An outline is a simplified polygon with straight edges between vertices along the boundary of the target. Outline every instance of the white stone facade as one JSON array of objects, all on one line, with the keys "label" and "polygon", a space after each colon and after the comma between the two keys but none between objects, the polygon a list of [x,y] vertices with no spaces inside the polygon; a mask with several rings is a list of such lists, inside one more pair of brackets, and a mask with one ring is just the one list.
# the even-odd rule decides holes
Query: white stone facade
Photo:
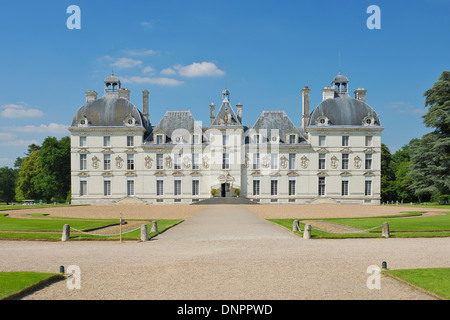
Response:
[{"label": "white stone facade", "polygon": [[[188,204],[212,197],[211,190],[216,189],[215,197],[236,197],[235,190],[239,188],[241,196],[263,203],[307,204],[324,202],[362,204],[380,204],[381,135],[382,129],[377,113],[365,103],[365,90],[359,89],[355,92],[357,99],[348,98],[346,78],[339,75],[332,81],[332,87],[326,87],[323,92],[323,101],[313,112],[309,113],[309,88],[302,89],[303,99],[302,126],[296,127],[283,111],[264,111],[254,126],[248,127],[242,125],[242,105],[237,105],[237,116],[230,104],[229,92],[224,89],[222,104],[216,116],[214,104],[210,105],[211,121],[210,126],[200,126],[189,111],[168,111],[156,126],[152,126],[148,118],[148,92],[144,91],[143,113],[139,111],[129,100],[129,91],[120,88],[120,81],[114,76],[105,79],[105,95],[98,100],[95,91],[88,91],[86,104],[77,111],[70,128],[71,136],[72,204],[111,204],[126,201],[149,204]],[[330,96],[330,90],[334,90],[334,96]]]}]

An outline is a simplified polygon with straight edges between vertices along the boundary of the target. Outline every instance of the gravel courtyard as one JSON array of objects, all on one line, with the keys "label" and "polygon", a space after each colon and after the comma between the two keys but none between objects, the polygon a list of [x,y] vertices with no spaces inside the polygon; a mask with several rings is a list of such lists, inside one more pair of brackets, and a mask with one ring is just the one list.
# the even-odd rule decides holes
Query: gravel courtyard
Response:
[{"label": "gravel courtyard", "polygon": [[[125,219],[139,219],[180,218],[186,221],[147,242],[126,241],[122,243],[110,241],[106,242],[80,241],[65,242],[19,241],[0,241],[0,271],[26,271],[59,272],[59,266],[78,265],[81,271],[81,289],[68,289],[65,281],[59,282],[25,297],[36,300],[93,299],[146,299],[159,300],[190,299],[194,300],[253,299],[284,299],[288,300],[307,299],[435,299],[429,295],[390,278],[381,276],[381,289],[368,290],[366,282],[371,274],[365,272],[370,265],[380,266],[386,260],[389,269],[449,267],[450,255],[450,238],[378,239],[305,240],[278,226],[264,220],[273,217],[319,218],[345,216],[373,216],[385,214],[399,214],[403,211],[415,211],[408,208],[376,206],[342,206],[338,205],[292,206],[239,206],[214,205],[210,206],[121,206],[54,208],[45,209],[41,212],[56,216],[115,218],[122,212]],[[26,212],[38,213],[37,209],[8,212],[11,216],[25,216]]]}]

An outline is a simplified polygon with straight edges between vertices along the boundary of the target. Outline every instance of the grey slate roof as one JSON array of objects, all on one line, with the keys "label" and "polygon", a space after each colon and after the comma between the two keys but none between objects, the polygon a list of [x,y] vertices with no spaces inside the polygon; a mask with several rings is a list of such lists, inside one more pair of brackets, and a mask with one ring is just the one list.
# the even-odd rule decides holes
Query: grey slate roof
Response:
[{"label": "grey slate roof", "polygon": [[218,112],[212,125],[236,125],[240,126],[241,124],[237,118],[236,114],[234,113],[233,109],[230,104],[228,100],[224,100]]},{"label": "grey slate roof", "polygon": [[335,98],[323,100],[311,113],[310,122],[311,126],[315,126],[317,121],[322,115],[328,118],[330,122],[329,125],[344,126],[361,126],[365,117],[369,115],[373,117],[375,126],[381,126],[380,120],[378,115],[368,104],[345,95]]},{"label": "grey slate roof", "polygon": [[170,139],[173,133],[177,130],[184,130],[192,133],[196,130],[201,133],[201,129],[198,125],[190,111],[167,111],[163,117],[157,125],[153,129],[153,133],[158,132],[162,132],[166,134]]},{"label": "grey slate roof", "polygon": [[85,116],[89,122],[89,126],[100,126],[111,127],[124,126],[124,121],[130,116],[134,118],[135,120],[136,127],[146,127],[146,123],[143,123],[143,118],[141,113],[133,103],[124,98],[120,98],[116,95],[106,95],[101,98],[87,103],[78,110],[73,118],[72,125],[74,127],[78,126],[79,123]]},{"label": "grey slate roof", "polygon": [[288,116],[284,111],[263,111],[253,127],[249,128],[257,131],[262,130],[267,130],[267,135],[271,136],[272,129],[277,129],[279,133],[280,141],[282,143],[284,143],[286,138],[286,134],[291,133],[295,133],[300,134],[300,130],[294,124]]}]

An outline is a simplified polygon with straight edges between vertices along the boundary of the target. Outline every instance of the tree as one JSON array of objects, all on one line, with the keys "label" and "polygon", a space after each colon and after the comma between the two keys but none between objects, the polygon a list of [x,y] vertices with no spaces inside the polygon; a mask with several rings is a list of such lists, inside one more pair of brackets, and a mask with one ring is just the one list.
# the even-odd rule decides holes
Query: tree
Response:
[{"label": "tree", "polygon": [[396,199],[396,195],[394,183],[395,183],[395,172],[393,168],[394,164],[392,160],[392,156],[389,149],[386,145],[382,143],[381,146],[381,197],[383,202],[387,201],[391,201]]},{"label": "tree", "polygon": [[21,164],[21,168],[19,172],[16,189],[16,196],[17,200],[21,199],[36,199],[40,198],[40,194],[37,191],[34,184],[36,178],[40,172],[39,153],[41,151],[35,150],[30,153],[28,157],[24,158]]},{"label": "tree", "polygon": [[15,190],[16,174],[14,169],[7,167],[4,167],[0,168],[0,201],[6,202],[8,204],[13,201],[14,201],[15,197]]}]

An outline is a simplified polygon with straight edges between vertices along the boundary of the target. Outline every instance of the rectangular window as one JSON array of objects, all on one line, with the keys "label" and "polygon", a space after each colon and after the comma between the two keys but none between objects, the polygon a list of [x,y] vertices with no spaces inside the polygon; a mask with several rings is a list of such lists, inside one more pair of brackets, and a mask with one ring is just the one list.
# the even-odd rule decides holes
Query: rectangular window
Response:
[{"label": "rectangular window", "polygon": [[111,155],[109,154],[104,154],[104,170],[111,170]]},{"label": "rectangular window", "polygon": [[194,170],[198,170],[200,169],[199,158],[199,154],[192,154],[192,169]]},{"label": "rectangular window", "polygon": [[87,195],[87,181],[85,180],[81,180],[80,183],[80,188],[79,192],[80,196],[84,196]]},{"label": "rectangular window", "polygon": [[324,170],[325,168],[325,154],[319,154],[319,170]]},{"label": "rectangular window", "polygon": [[341,187],[341,195],[343,196],[347,196],[349,193],[349,182],[348,177],[344,177],[342,178]]},{"label": "rectangular window", "polygon": [[259,144],[260,142],[260,136],[261,135],[258,134],[254,135],[254,142],[255,144]]},{"label": "rectangular window", "polygon": [[128,154],[127,157],[127,170],[134,170],[135,166],[134,168],[134,155],[132,154]]},{"label": "rectangular window", "polygon": [[79,141],[80,147],[84,147],[87,146],[87,140],[86,136],[82,136],[78,137],[81,139]]},{"label": "rectangular window", "polygon": [[223,147],[224,146],[228,146],[229,144],[229,136],[225,134],[222,136]]},{"label": "rectangular window", "polygon": [[80,154],[80,170],[87,170],[87,154]]},{"label": "rectangular window", "polygon": [[106,147],[110,147],[110,136],[104,136],[103,139],[103,146]]},{"label": "rectangular window", "polygon": [[180,170],[181,168],[181,154],[175,154],[174,157],[174,169],[176,170]]},{"label": "rectangular window", "polygon": [[325,146],[326,137],[324,136],[319,136],[319,146]]},{"label": "rectangular window", "polygon": [[127,136],[127,146],[129,147],[133,147],[134,145],[134,136]]},{"label": "rectangular window", "polygon": [[177,196],[181,195],[181,181],[180,179],[176,179],[175,181],[174,179],[174,195]]},{"label": "rectangular window", "polygon": [[223,153],[222,162],[222,169],[228,169],[230,168],[229,161],[229,153]]},{"label": "rectangular window", "polygon": [[134,184],[134,180],[127,180],[127,196],[130,197],[134,196],[135,194]]},{"label": "rectangular window", "polygon": [[157,180],[156,182],[157,196],[162,196],[164,194],[163,189],[163,180]]},{"label": "rectangular window", "polygon": [[157,135],[156,138],[156,144],[162,144],[163,142],[163,135]]},{"label": "rectangular window", "polygon": [[110,196],[111,194],[111,180],[104,180],[104,196]]},{"label": "rectangular window", "polygon": [[294,154],[289,154],[289,170],[295,170],[295,165],[296,155]]},{"label": "rectangular window", "polygon": [[163,165],[163,154],[157,154],[156,159],[156,169],[161,170],[164,168]]},{"label": "rectangular window", "polygon": [[349,136],[342,136],[342,146],[348,146],[349,144]]},{"label": "rectangular window", "polygon": [[193,179],[192,182],[192,195],[194,196],[198,196],[199,194],[199,180],[197,179]]},{"label": "rectangular window", "polygon": [[260,168],[260,155],[259,153],[255,153],[254,155],[253,153],[253,170],[259,170]]},{"label": "rectangular window", "polygon": [[200,135],[196,134],[195,133],[192,137],[193,140],[192,141],[193,144],[199,144],[200,142]]},{"label": "rectangular window", "polygon": [[372,180],[370,179],[366,179],[365,182],[365,195],[368,196],[372,195]]},{"label": "rectangular window", "polygon": [[289,190],[289,195],[292,196],[296,194],[296,181],[294,180],[289,180],[289,184],[288,188]]},{"label": "rectangular window", "polygon": [[372,168],[372,154],[366,154],[365,157],[365,169],[367,170],[371,170]]},{"label": "rectangular window", "polygon": [[296,135],[290,135],[289,138],[289,143],[291,144],[295,144],[296,142]]},{"label": "rectangular window", "polygon": [[372,146],[372,136],[366,136],[365,139],[365,146]]},{"label": "rectangular window", "polygon": [[349,154],[342,154],[342,168],[343,170],[347,170],[349,169],[348,164],[349,166]]},{"label": "rectangular window", "polygon": [[259,179],[255,180],[257,179],[253,180],[253,195],[260,195],[260,181]]},{"label": "rectangular window", "polygon": [[272,196],[277,195],[278,195],[278,180],[271,180],[271,194]]},{"label": "rectangular window", "polygon": [[278,170],[278,154],[276,153],[277,154],[272,153],[271,156],[271,169],[274,170]]},{"label": "rectangular window", "polygon": [[319,177],[318,191],[318,195],[321,196],[325,196],[325,177]]}]

